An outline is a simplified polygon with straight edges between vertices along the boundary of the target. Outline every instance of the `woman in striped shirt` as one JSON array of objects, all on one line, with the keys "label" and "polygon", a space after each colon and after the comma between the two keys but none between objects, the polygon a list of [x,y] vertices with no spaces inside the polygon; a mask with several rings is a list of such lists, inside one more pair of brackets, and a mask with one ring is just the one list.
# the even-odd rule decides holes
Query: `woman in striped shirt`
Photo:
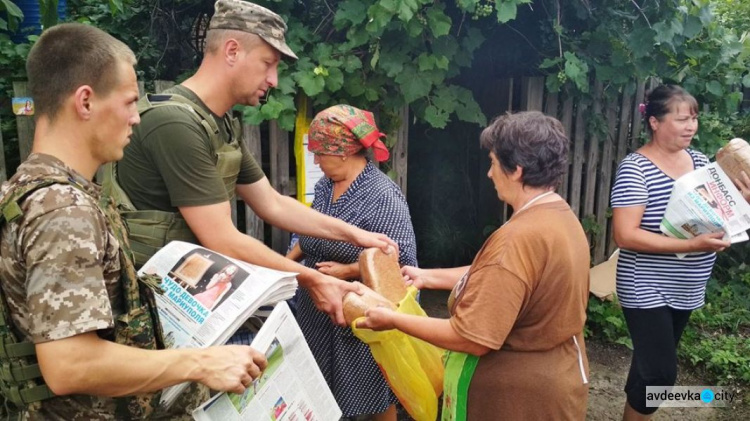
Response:
[{"label": "woman in striped shirt", "polygon": [[[698,104],[694,97],[678,86],[660,85],[648,94],[646,105],[641,107],[651,140],[635,152],[628,155],[619,166],[611,196],[614,238],[621,250],[616,275],[617,292],[633,343],[633,357],[625,389],[627,397],[623,420],[648,420],[658,407],[646,407],[646,386],[671,386],[675,383],[677,371],[677,345],[691,312],[704,304],[705,288],[718,252],[729,246],[729,242],[722,240],[722,233],[704,234],[687,240],[671,238],[661,234],[659,229],[675,180],[687,173],[708,164],[707,156],[688,148],[698,128]],[[677,258],[676,253],[691,253],[683,259]]]}]

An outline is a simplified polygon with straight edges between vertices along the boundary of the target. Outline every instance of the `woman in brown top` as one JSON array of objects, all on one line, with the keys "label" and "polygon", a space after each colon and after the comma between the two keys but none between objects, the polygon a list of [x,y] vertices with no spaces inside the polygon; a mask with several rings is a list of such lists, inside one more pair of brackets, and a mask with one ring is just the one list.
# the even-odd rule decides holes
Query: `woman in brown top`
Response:
[{"label": "woman in brown top", "polygon": [[447,269],[421,269],[406,266],[403,271],[407,282],[419,288],[452,289],[449,301],[451,318],[443,319],[405,315],[383,308],[371,309],[359,326],[378,330],[397,329],[448,350],[444,385],[443,420],[486,419],[490,413],[493,419],[581,419],[585,418],[588,387],[588,366],[583,337],[589,278],[589,247],[582,227],[566,202],[554,192],[567,168],[568,140],[559,121],[538,112],[524,112],[497,118],[481,135],[481,145],[488,150],[492,164],[488,176],[493,182],[499,198],[514,209],[513,216],[486,241],[470,267]]}]

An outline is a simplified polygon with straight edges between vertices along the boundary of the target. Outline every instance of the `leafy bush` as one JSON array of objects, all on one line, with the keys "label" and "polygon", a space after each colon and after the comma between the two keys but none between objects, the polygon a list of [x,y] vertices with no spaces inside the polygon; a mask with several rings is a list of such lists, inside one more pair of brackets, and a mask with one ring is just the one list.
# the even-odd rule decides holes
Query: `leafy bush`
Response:
[{"label": "leafy bush", "polygon": [[633,348],[632,343],[622,311],[616,298],[612,301],[602,300],[592,295],[589,300],[587,312],[587,320],[584,332],[586,337],[595,337],[613,343],[624,345],[631,349]]}]

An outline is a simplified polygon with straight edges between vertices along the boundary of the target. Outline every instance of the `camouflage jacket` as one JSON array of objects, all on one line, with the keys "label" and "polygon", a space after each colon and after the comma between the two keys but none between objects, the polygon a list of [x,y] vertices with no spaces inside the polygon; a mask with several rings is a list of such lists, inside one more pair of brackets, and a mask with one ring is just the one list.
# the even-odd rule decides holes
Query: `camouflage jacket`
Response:
[{"label": "camouflage jacket", "polygon": [[[115,321],[125,310],[122,284],[119,279],[123,270],[118,240],[98,203],[100,196],[99,187],[53,157],[33,153],[18,169],[17,173],[0,189],[0,196],[5,196],[9,190],[38,177],[67,178],[72,184],[55,184],[35,190],[20,204],[23,215],[12,223],[5,224],[0,232],[0,279],[14,326],[22,337],[35,343],[61,339],[93,331],[106,340],[115,340]],[[116,419],[118,399],[85,395],[59,396],[37,403],[25,414],[28,419],[54,419],[69,420]],[[187,416],[189,408],[172,408],[181,416]],[[196,393],[192,398],[200,400],[205,398],[205,393]]]}]

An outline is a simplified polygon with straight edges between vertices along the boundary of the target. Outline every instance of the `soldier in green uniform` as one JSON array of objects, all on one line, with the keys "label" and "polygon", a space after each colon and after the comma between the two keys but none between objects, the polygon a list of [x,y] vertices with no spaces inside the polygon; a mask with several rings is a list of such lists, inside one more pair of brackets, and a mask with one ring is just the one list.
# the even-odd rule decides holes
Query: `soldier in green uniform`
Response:
[{"label": "soldier in green uniform", "polygon": [[358,289],[358,285],[342,281],[292,261],[272,251],[259,241],[238,231],[231,221],[230,204],[236,194],[247,203],[260,218],[286,230],[310,236],[349,242],[364,247],[395,248],[396,244],[385,235],[366,231],[315,211],[273,189],[255,160],[239,141],[240,131],[229,113],[235,104],[256,106],[268,90],[277,85],[277,69],[282,55],[292,59],[297,58],[284,40],[286,25],[280,16],[265,8],[242,0],[218,0],[207,31],[204,59],[195,74],[163,95],[149,96],[149,104],[142,107],[141,124],[134,129],[134,134],[114,177],[122,194],[117,202],[129,204],[122,214],[128,224],[134,251],[139,265],[170,240],[190,241],[232,257],[263,266],[298,273],[299,284],[310,291],[318,309],[328,313],[336,324],[345,325],[341,305],[343,294]]},{"label": "soldier in green uniform", "polygon": [[[137,112],[138,90],[134,68],[135,56],[126,45],[100,30],[83,24],[63,24],[45,30],[28,55],[27,68],[30,90],[35,102],[37,123],[32,153],[1,191],[0,272],[2,295],[0,333],[1,395],[22,408],[24,417],[34,419],[86,420],[189,415],[190,407],[177,406],[168,414],[157,407],[160,389],[184,382],[195,382],[216,390],[241,393],[266,365],[265,356],[245,345],[222,346],[205,349],[160,350],[154,328],[153,309],[143,286],[135,276],[122,223],[113,207],[100,204],[100,188],[91,181],[100,165],[121,158],[139,116]],[[207,395],[193,388],[186,401],[201,399]]]}]

